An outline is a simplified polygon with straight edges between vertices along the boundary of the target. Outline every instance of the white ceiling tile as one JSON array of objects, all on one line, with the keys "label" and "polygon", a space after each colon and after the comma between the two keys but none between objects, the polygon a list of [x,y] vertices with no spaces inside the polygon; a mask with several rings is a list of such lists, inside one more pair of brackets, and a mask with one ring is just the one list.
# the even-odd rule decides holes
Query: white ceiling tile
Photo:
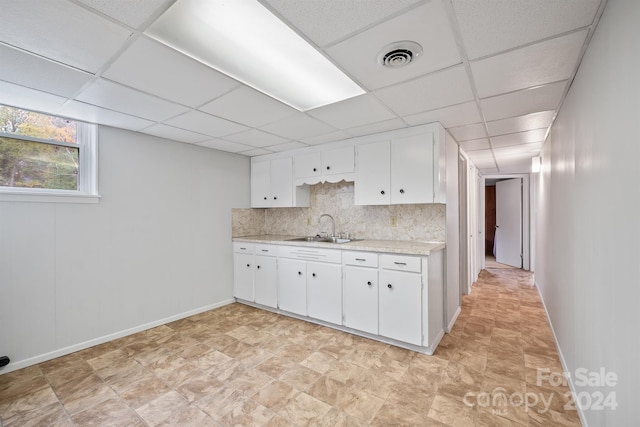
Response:
[{"label": "white ceiling tile", "polygon": [[343,131],[337,131],[331,133],[314,137],[307,138],[301,139],[301,143],[302,142],[308,145],[315,145],[347,139],[351,137],[351,135]]},{"label": "white ceiling tile", "polygon": [[225,140],[219,139],[215,139],[207,141],[201,143],[197,143],[196,145],[218,150],[235,153],[249,150],[253,147],[246,146],[242,144],[231,142]]},{"label": "white ceiling tile", "polygon": [[0,78],[2,80],[40,90],[54,94],[69,97],[74,95],[93,75],[49,60],[5,45],[0,44]]},{"label": "white ceiling tile", "polygon": [[259,127],[298,113],[298,111],[272,98],[245,85],[242,85],[234,90],[199,108],[201,110],[217,116],[253,127]]},{"label": "white ceiling tile", "polygon": [[398,114],[402,116],[433,110],[462,103],[473,99],[473,95],[466,72],[463,66],[459,66],[421,77],[412,81],[381,89],[375,92],[376,96]]},{"label": "white ceiling tile", "polygon": [[137,131],[154,124],[154,122],[125,114],[76,101],[68,101],[59,111],[60,115],[83,121]]},{"label": "white ceiling tile", "polygon": [[489,136],[494,136],[530,130],[537,129],[546,128],[550,126],[554,117],[555,111],[551,110],[526,115],[499,120],[487,122]]},{"label": "white ceiling tile", "polygon": [[288,139],[274,135],[255,129],[252,129],[226,136],[224,140],[241,143],[253,147],[264,147],[289,142]]},{"label": "white ceiling tile", "polygon": [[319,46],[323,46],[345,37],[372,24],[376,23],[390,15],[397,13],[418,2],[420,0],[403,0],[329,1],[271,0],[265,0],[267,4]]},{"label": "white ceiling tile", "polygon": [[474,101],[470,102],[434,110],[407,116],[404,117],[404,120],[411,125],[416,125],[436,122],[440,122],[446,129],[454,127],[482,122],[476,103]]},{"label": "white ceiling tile", "polygon": [[406,123],[399,119],[394,119],[385,121],[367,125],[352,128],[345,131],[352,136],[361,136],[366,135],[398,129],[402,128],[407,127]]},{"label": "white ceiling tile", "polygon": [[486,175],[496,173],[498,172],[498,169],[494,167],[495,168],[480,168],[479,170],[481,175]]},{"label": "white ceiling tile", "polygon": [[94,73],[108,61],[121,47],[131,35],[131,31],[66,0],[22,0],[16,1],[2,2],[2,25],[0,25],[0,41],[77,68]]},{"label": "white ceiling tile", "polygon": [[483,123],[477,123],[475,124],[467,125],[448,129],[452,135],[458,142],[463,141],[475,139],[483,138],[487,136]]},{"label": "white ceiling tile", "polygon": [[99,79],[92,84],[81,93],[76,99],[84,102],[136,116],[156,121],[160,121],[184,112],[189,108],[171,103],[162,99],[151,96],[135,90],[103,79]]},{"label": "white ceiling tile", "polygon": [[246,150],[248,151],[243,151],[238,154],[240,154],[252,157],[255,156],[264,155],[273,153],[273,151],[268,150],[261,148],[255,148],[257,149]]},{"label": "white ceiling tile", "polygon": [[504,1],[453,0],[453,6],[460,29],[463,41],[468,53],[469,59],[475,59],[483,56],[502,51],[586,26],[592,23],[601,0],[510,0]]},{"label": "white ceiling tile", "polygon": [[66,100],[66,98],[39,91],[21,86],[2,81],[0,81],[0,104],[7,105],[30,110],[55,113],[60,109]]},{"label": "white ceiling tile", "polygon": [[481,106],[486,120],[495,120],[549,110],[556,109],[559,105],[561,99],[568,82],[564,81],[543,86],[488,98],[481,100]]},{"label": "white ceiling tile", "polygon": [[239,85],[237,81],[202,64],[172,49],[146,37],[142,36],[135,41],[104,73],[104,77],[163,98],[192,107],[196,107],[226,92]]},{"label": "white ceiling tile", "polygon": [[296,141],[293,141],[282,144],[280,144],[267,147],[266,148],[271,151],[276,152],[281,152],[307,147],[307,145]]},{"label": "white ceiling tile", "polygon": [[468,153],[469,158],[476,159],[484,159],[493,158],[493,153],[491,149],[486,149],[482,150],[478,150],[472,151]]},{"label": "white ceiling tile", "polygon": [[[461,62],[457,44],[444,7],[441,0],[434,0],[376,26],[325,50],[337,63],[365,87],[372,90],[400,82],[457,64]],[[383,48],[391,43],[406,40],[416,42],[422,46],[423,53],[407,66],[399,68],[383,67],[378,61],[378,55]]]},{"label": "white ceiling tile", "polygon": [[492,137],[491,140],[493,147],[502,147],[521,144],[527,144],[537,142],[543,142],[546,134],[547,128],[543,129],[540,129],[521,132]]},{"label": "white ceiling tile", "polygon": [[509,158],[523,158],[530,157],[534,155],[539,152],[543,145],[543,142],[539,142],[537,143],[523,144],[511,146],[500,147],[494,148],[494,152],[498,161],[505,161]]},{"label": "white ceiling tile", "polygon": [[488,157],[484,158],[481,158],[471,159],[471,161],[477,168],[481,169],[496,168],[496,163],[493,158],[494,157]]},{"label": "white ceiling tile", "polygon": [[351,128],[364,125],[396,118],[395,114],[391,112],[374,97],[370,94],[365,94],[336,103],[321,107],[313,110],[307,111],[308,114],[333,126],[339,129]]},{"label": "white ceiling tile", "polygon": [[140,131],[144,133],[172,140],[189,143],[193,143],[202,142],[210,139],[210,136],[205,135],[174,127],[162,124],[156,124]]},{"label": "white ceiling tile", "polygon": [[246,130],[247,127],[198,111],[191,111],[166,121],[164,123],[177,127],[216,137],[221,137]]},{"label": "white ceiling tile", "polygon": [[491,148],[488,138],[480,138],[482,139],[477,139],[460,142],[459,145],[465,152],[468,152],[478,150],[482,150]]},{"label": "white ceiling tile", "polygon": [[172,2],[167,2],[167,0],[138,0],[134,1],[126,0],[77,0],[84,4],[133,28],[138,28],[149,19],[159,13],[160,9],[164,9],[169,6]]},{"label": "white ceiling tile", "polygon": [[558,81],[569,79],[573,73],[588,31],[584,30],[495,56],[471,63],[471,67],[478,94],[481,98],[541,85]]},{"label": "white ceiling tile", "polygon": [[311,117],[303,113],[298,113],[294,115],[262,127],[263,130],[293,140],[300,140],[304,138],[312,137],[333,132],[334,128]]}]

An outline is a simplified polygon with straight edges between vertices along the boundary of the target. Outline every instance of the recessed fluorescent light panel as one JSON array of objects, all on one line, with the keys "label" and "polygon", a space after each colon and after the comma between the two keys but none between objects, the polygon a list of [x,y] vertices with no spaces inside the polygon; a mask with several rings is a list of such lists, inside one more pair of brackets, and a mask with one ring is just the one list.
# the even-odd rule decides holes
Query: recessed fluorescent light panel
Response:
[{"label": "recessed fluorescent light panel", "polygon": [[319,52],[256,0],[178,0],[145,31],[148,36],[228,75],[233,78],[301,111],[308,110],[363,94],[364,90],[354,82]]}]

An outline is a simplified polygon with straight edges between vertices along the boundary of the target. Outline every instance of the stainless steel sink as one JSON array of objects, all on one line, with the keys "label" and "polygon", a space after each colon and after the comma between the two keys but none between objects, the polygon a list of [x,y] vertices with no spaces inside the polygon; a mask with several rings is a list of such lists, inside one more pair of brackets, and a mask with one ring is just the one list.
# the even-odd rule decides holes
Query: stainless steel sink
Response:
[{"label": "stainless steel sink", "polygon": [[287,241],[314,242],[337,243],[346,243],[360,240],[362,239],[348,239],[336,237],[332,237],[310,236],[302,237],[290,239],[287,239]]}]

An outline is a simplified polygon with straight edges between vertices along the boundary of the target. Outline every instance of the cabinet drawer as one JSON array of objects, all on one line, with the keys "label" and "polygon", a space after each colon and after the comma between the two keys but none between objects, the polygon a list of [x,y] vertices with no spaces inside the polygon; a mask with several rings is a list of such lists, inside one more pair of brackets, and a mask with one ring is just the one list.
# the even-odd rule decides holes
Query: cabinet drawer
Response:
[{"label": "cabinet drawer", "polygon": [[254,248],[255,255],[276,256],[277,254],[277,249],[275,245],[256,244]]},{"label": "cabinet drawer", "polygon": [[378,254],[369,252],[347,251],[342,251],[342,260],[343,264],[348,265],[360,266],[365,267],[378,267]]},{"label": "cabinet drawer", "polygon": [[254,254],[255,244],[251,243],[241,242],[234,242],[233,244],[233,248],[234,252],[239,253],[245,253]]},{"label": "cabinet drawer", "polygon": [[332,263],[341,263],[341,250],[299,246],[278,246],[277,254],[279,257],[305,260],[318,261]]},{"label": "cabinet drawer", "polygon": [[384,254],[380,256],[380,266],[384,269],[412,272],[421,273],[421,258],[417,257],[402,255],[394,255]]}]

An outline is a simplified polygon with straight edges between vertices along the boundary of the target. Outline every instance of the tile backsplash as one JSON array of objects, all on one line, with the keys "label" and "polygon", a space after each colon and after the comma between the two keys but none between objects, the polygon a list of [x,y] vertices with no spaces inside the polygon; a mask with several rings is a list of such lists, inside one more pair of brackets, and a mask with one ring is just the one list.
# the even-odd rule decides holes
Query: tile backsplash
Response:
[{"label": "tile backsplash", "polygon": [[310,187],[310,208],[245,209],[233,209],[233,237],[262,234],[295,235],[302,236],[318,234],[322,232],[332,232],[330,219],[324,218],[318,223],[320,215],[324,213],[329,214],[336,220],[336,233],[349,232],[352,238],[390,240],[428,240],[445,241],[445,204],[369,206],[354,206],[354,182],[316,184]]}]

